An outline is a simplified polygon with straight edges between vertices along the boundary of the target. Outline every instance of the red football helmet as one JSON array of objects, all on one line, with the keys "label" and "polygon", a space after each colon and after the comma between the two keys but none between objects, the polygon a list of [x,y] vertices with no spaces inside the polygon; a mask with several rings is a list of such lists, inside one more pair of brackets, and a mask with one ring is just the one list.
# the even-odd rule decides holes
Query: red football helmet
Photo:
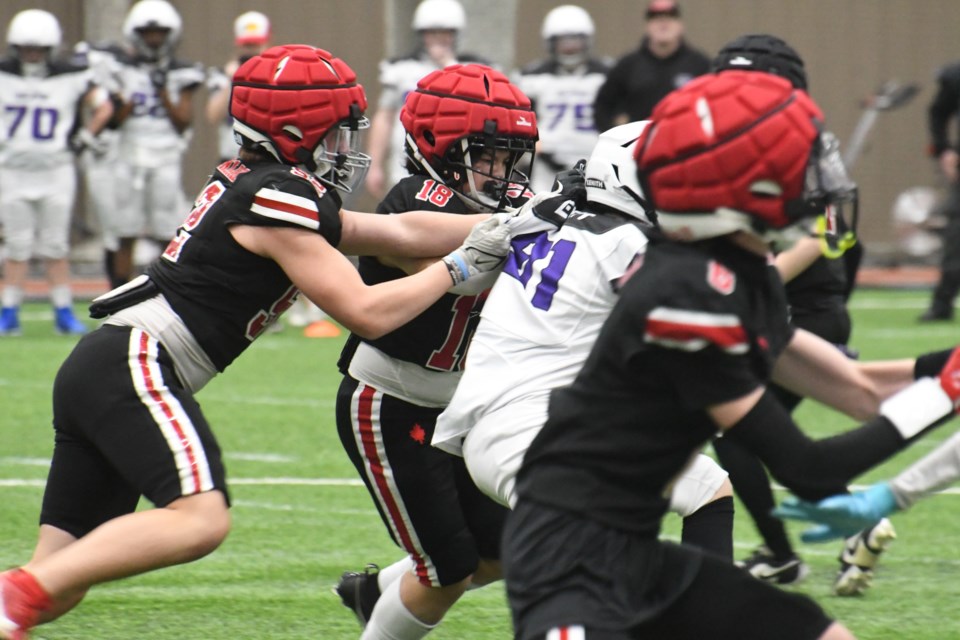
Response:
[{"label": "red football helmet", "polygon": [[787,79],[760,72],[725,71],[719,74],[700,77],[664,98],[653,111],[652,122],[638,144],[637,161],[642,186],[658,211],[658,222],[665,232],[682,240],[696,240],[743,230],[764,236],[782,230],[796,222],[822,213],[827,206],[856,200],[856,185],[847,177],[832,134],[822,131],[823,114],[806,92],[794,89]]},{"label": "red football helmet", "polygon": [[260,146],[282,163],[304,166],[324,182],[344,192],[350,192],[361,182],[370,162],[369,156],[360,152],[359,131],[370,126],[364,114],[367,104],[366,96],[353,71],[346,63],[324,50],[304,45],[285,45],[271,48],[245,62],[234,75],[230,109],[235,133],[241,146]]},{"label": "red football helmet", "polygon": [[[495,210],[503,206],[507,188],[525,188],[530,179],[517,169],[531,162],[538,137],[536,118],[529,99],[501,73],[487,66],[476,64],[450,66],[432,73],[421,79],[416,90],[408,94],[400,114],[400,120],[406,131],[405,153],[416,170],[424,172],[457,191],[468,205],[477,210]],[[498,151],[506,151],[506,174],[501,176],[478,170],[477,165],[481,158],[492,159]],[[480,174],[492,178],[478,190],[475,174]]]}]

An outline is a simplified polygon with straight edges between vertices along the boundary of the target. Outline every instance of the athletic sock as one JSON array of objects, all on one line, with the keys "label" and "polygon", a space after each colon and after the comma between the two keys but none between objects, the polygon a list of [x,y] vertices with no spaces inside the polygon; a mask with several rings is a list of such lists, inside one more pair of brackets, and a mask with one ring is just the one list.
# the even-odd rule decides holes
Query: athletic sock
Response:
[{"label": "athletic sock", "polygon": [[414,565],[409,556],[405,556],[404,558],[384,568],[379,570],[378,577],[378,585],[381,592],[384,592],[389,585],[398,580],[406,573],[412,570]]},{"label": "athletic sock", "polygon": [[7,285],[3,287],[2,294],[0,294],[0,300],[2,300],[2,308],[17,308],[21,305],[23,298],[23,289],[17,286]]},{"label": "athletic sock", "polygon": [[70,285],[56,285],[51,287],[50,292],[50,298],[52,305],[55,309],[67,308],[71,308],[73,300]]},{"label": "athletic sock", "polygon": [[404,605],[400,596],[400,580],[394,580],[382,593],[361,636],[361,640],[419,640],[427,635],[437,625],[427,625],[416,618]]}]

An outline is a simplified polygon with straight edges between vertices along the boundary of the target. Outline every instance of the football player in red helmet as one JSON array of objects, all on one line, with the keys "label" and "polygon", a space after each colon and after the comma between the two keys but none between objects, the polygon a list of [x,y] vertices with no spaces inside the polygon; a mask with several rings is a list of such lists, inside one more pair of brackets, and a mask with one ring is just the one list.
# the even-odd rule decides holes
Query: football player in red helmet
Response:
[{"label": "football player in red helmet", "polygon": [[[517,480],[517,506],[509,515],[504,532],[503,565],[517,640],[567,637],[616,639],[717,637],[849,640],[854,636],[806,596],[772,587],[718,557],[658,539],[669,488],[694,454],[719,431],[759,455],[775,478],[802,497],[825,497],[953,415],[959,398],[960,351],[948,350],[912,359],[855,365],[830,344],[790,325],[782,282],[769,260],[769,237],[783,237],[789,227],[853,197],[854,190],[822,128],[822,113],[806,93],[767,73],[728,71],[695,79],[660,102],[636,147],[640,182],[667,237],[651,242],[642,266],[622,288],[619,299],[575,382],[552,393],[548,420],[526,452]],[[817,441],[806,438],[767,387],[770,380],[868,421],[863,426],[836,437]]]},{"label": "football player in red helmet", "polygon": [[496,211],[523,196],[529,180],[519,169],[530,165],[538,135],[536,116],[527,97],[501,73],[485,65],[469,64],[449,67],[432,73],[423,78],[415,91],[408,95],[399,117],[405,131],[405,147],[408,171],[414,175],[426,176],[451,188],[471,211]]},{"label": "football player in red helmet", "polygon": [[[470,584],[481,585],[499,578],[498,549],[505,509],[483,494],[470,481],[462,459],[430,447],[437,417],[453,395],[462,373],[465,355],[492,280],[480,279],[480,286],[456,287],[411,321],[379,338],[351,335],[339,360],[344,377],[337,396],[337,422],[342,444],[369,490],[392,537],[410,556],[376,573],[344,573],[337,591],[366,627],[363,638],[409,640],[422,637],[436,624]],[[409,176],[394,185],[378,208],[379,213],[396,214],[418,208],[459,214],[515,207],[532,195],[526,190],[527,178],[518,168],[529,164],[537,138],[536,119],[528,98],[501,73],[482,64],[453,65],[427,75],[407,97],[399,118],[405,130]],[[367,283],[384,283],[402,279],[408,266],[394,259],[367,256],[360,259],[360,274]]]},{"label": "football player in red helmet", "polygon": [[[22,567],[0,574],[0,638],[25,638],[29,629],[71,610],[93,585],[196,559],[216,549],[230,530],[228,491],[218,443],[193,395],[244,351],[302,292],[354,333],[376,339],[419,315],[452,286],[498,266],[508,251],[509,237],[503,218],[423,212],[385,217],[342,210],[339,192],[348,191],[362,175],[367,159],[356,150],[367,100],[349,65],[325,51],[305,45],[273,47],[243,64],[233,79],[232,113],[241,145],[239,157],[218,166],[169,245],[143,276],[97,299],[90,311],[106,323],[81,339],[59,370],[53,389],[55,448],[41,513],[38,540],[32,559]],[[446,257],[414,275],[369,287],[341,253]],[[136,512],[141,495],[157,508]]]},{"label": "football player in red helmet", "polygon": [[[808,331],[841,348],[845,348],[851,336],[851,320],[846,305],[862,250],[855,236],[856,216],[850,218],[851,226],[846,235],[840,232],[847,224],[836,224],[842,211],[833,209],[834,225],[821,224],[824,231],[801,238],[787,248],[775,247],[775,264],[784,283],[793,326]],[[763,541],[747,559],[737,563],[757,578],[783,585],[796,583],[805,577],[810,570],[793,549],[784,523],[771,513],[776,504],[768,473],[757,457],[730,438],[716,438],[713,444],[718,460],[728,471],[739,498],[753,520]],[[714,71],[754,71],[771,73],[788,79],[795,88],[807,90],[808,82],[803,60],[795,50],[780,38],[767,34],[747,34],[733,40],[722,47],[713,62]],[[855,554],[848,550],[841,554],[841,568],[834,585],[836,595],[858,595],[869,586],[872,570],[885,544],[894,536],[893,526],[887,521],[874,532],[870,546]],[[770,389],[791,413],[804,398],[774,383]],[[818,224],[826,222],[826,215],[818,217]]]}]

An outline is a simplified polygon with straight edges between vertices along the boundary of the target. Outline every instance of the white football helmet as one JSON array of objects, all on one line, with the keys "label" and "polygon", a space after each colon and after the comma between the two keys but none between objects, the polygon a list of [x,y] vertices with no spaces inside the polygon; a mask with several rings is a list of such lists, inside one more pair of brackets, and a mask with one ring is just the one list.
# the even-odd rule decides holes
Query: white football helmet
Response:
[{"label": "white football helmet", "polygon": [[54,49],[60,46],[62,41],[62,30],[56,17],[50,12],[38,9],[30,9],[19,12],[15,15],[9,24],[6,38],[8,46],[21,46],[44,47]]},{"label": "white football helmet", "polygon": [[[172,5],[165,0],[140,0],[129,10],[123,25],[123,33],[125,38],[136,50],[139,54],[149,60],[158,60],[170,57],[180,38],[182,30],[182,21],[180,15]],[[141,36],[140,31],[149,28],[168,29],[169,33],[163,45],[155,49],[147,45]]]},{"label": "white football helmet", "polygon": [[417,31],[432,30],[445,30],[462,31],[466,25],[466,17],[462,5],[456,0],[423,0],[417,7],[413,15],[412,24],[413,29]]},{"label": "white football helmet", "polygon": [[[585,60],[592,45],[592,41],[595,30],[594,24],[588,12],[579,6],[573,5],[562,5],[553,9],[545,16],[541,30],[541,35],[545,46],[550,55],[556,58],[562,65],[572,67],[579,65]],[[578,53],[566,53],[557,50],[557,38],[570,36],[583,38],[583,47]]]},{"label": "white football helmet", "polygon": [[585,178],[587,197],[588,202],[601,204],[636,218],[648,224],[654,224],[657,218],[652,206],[645,198],[637,177],[635,154],[637,142],[650,121],[637,121],[615,127],[600,134],[598,141],[586,165]]}]

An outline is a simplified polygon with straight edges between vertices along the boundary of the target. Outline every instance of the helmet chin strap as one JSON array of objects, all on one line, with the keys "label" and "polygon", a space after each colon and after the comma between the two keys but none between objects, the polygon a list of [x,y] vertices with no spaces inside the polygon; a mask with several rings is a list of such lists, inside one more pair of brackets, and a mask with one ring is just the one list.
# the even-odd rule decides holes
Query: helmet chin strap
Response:
[{"label": "helmet chin strap", "polygon": [[303,165],[312,173],[316,172],[318,166],[313,154],[306,148],[301,146],[296,149],[294,153],[296,159],[299,164]]},{"label": "helmet chin strap", "polygon": [[439,175],[432,166],[425,158],[420,151],[413,137],[407,132],[406,139],[408,148],[412,151],[413,156],[415,160],[433,179],[442,184],[446,182]]}]

